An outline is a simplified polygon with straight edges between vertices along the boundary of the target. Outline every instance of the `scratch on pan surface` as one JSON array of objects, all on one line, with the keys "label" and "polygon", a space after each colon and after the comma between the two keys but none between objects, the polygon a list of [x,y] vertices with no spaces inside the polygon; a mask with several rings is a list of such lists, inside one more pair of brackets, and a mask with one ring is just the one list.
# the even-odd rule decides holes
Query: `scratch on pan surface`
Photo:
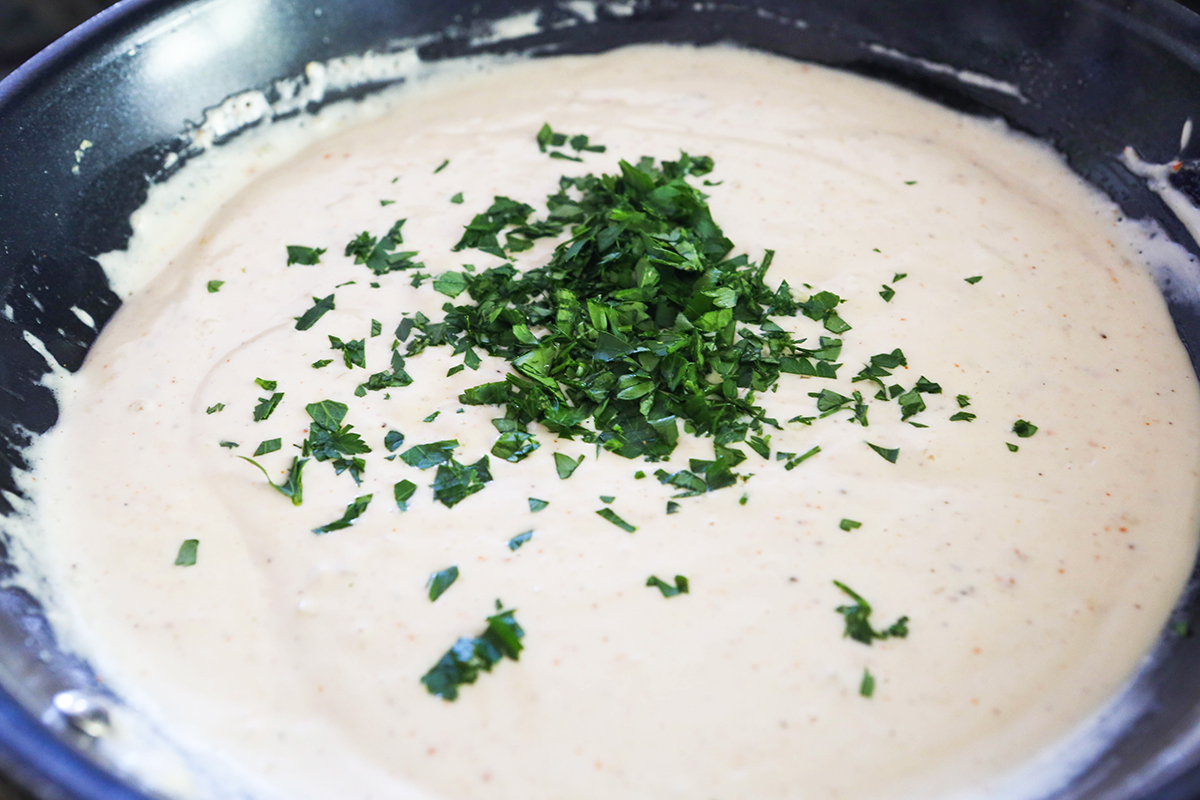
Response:
[{"label": "scratch on pan surface", "polygon": [[983,74],[967,70],[961,70],[949,65],[909,55],[895,49],[873,43],[865,46],[873,53],[905,63],[918,66],[928,72],[953,76],[963,83],[990,90],[1013,97],[1024,103],[1029,102],[1017,86],[1009,82],[999,80]]}]

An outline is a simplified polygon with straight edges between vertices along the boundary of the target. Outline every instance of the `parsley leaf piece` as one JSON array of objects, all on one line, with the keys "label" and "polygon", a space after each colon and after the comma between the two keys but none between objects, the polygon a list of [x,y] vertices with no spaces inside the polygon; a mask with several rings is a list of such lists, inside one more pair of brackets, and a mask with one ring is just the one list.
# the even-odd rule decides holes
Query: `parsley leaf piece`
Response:
[{"label": "parsley leaf piece", "polygon": [[226,406],[222,403],[218,403],[212,406],[211,406],[206,409],[206,414],[210,415],[222,411]]},{"label": "parsley leaf piece", "polygon": [[863,676],[861,680],[859,692],[861,696],[868,698],[872,697],[875,687],[875,679],[868,669],[864,669]]},{"label": "parsley leaf piece", "polygon": [[1033,436],[1038,431],[1038,427],[1032,423],[1022,419],[1018,419],[1013,425],[1012,430],[1019,438],[1028,438]]},{"label": "parsley leaf piece", "polygon": [[927,379],[922,375],[914,386],[914,391],[929,394],[941,394],[943,390],[940,385]]},{"label": "parsley leaf piece", "polygon": [[964,408],[970,405],[971,402],[968,396],[963,394],[956,395],[956,402],[960,408]]},{"label": "parsley leaf piece", "polygon": [[674,579],[674,586],[654,576],[650,576],[647,580],[645,586],[658,588],[664,598],[670,598],[682,594],[689,594],[689,582],[688,578],[682,575],[676,575]]},{"label": "parsley leaf piece", "polygon": [[449,199],[452,204],[462,204],[464,201],[463,192],[458,192]]},{"label": "parsley leaf piece", "polygon": [[596,511],[597,514],[614,525],[629,533],[633,533],[637,530],[636,526],[632,525],[624,520],[611,509],[606,507]]},{"label": "parsley leaf piece", "polygon": [[[304,443],[304,454],[310,454],[319,462],[346,456],[354,456],[372,452],[371,448],[364,442],[359,434],[352,432],[354,426],[341,424],[347,412],[347,406],[337,401],[326,400],[307,405],[306,409],[312,420],[309,430],[309,437]],[[353,464],[343,463],[335,463],[335,468],[339,473]]]},{"label": "parsley leaf piece", "polygon": [[672,515],[678,513],[680,509],[680,505],[674,501],[667,501],[666,512],[668,515]]},{"label": "parsley leaf piece", "polygon": [[459,571],[456,565],[435,573],[431,575],[428,584],[428,596],[431,603],[435,601],[459,578]]},{"label": "parsley leaf piece", "polygon": [[229,441],[221,441],[219,444],[220,447],[231,449],[236,448],[240,446],[238,443]]},{"label": "parsley leaf piece", "polygon": [[533,434],[520,430],[507,430],[502,433],[491,450],[491,454],[501,459],[514,463],[521,461],[539,448],[540,444]]},{"label": "parsley leaf piece", "polygon": [[492,479],[489,467],[489,459],[484,455],[477,463],[464,465],[452,459],[438,466],[433,485],[434,498],[449,508],[483,489]]},{"label": "parsley leaf piece", "polygon": [[951,421],[965,421],[970,422],[977,418],[976,414],[969,412],[961,411],[952,415],[949,419]]},{"label": "parsley leaf piece", "polygon": [[534,513],[541,511],[549,505],[549,501],[539,499],[531,497],[528,500],[530,511]]},{"label": "parsley leaf piece", "polygon": [[506,657],[516,662],[523,647],[521,640],[524,636],[524,631],[515,619],[516,610],[500,611],[495,615],[487,618],[488,628],[477,638],[464,637],[459,639],[421,679],[428,692],[447,701],[457,700],[459,686],[475,683],[480,672],[490,672],[493,667]]},{"label": "parsley leaf piece", "polygon": [[292,245],[288,245],[286,249],[287,251],[287,266],[298,264],[301,265],[315,265],[319,263],[321,255],[325,253],[327,249]]},{"label": "parsley leaf piece", "polygon": [[294,318],[296,321],[295,329],[301,331],[310,329],[327,312],[335,309],[335,295],[331,294],[324,298],[313,298],[314,303],[313,307],[304,312],[302,316]]},{"label": "parsley leaf piece", "polygon": [[926,409],[926,405],[923,400],[918,390],[914,389],[899,396],[897,401],[901,408],[902,414],[901,418],[903,422],[910,417]]},{"label": "parsley leaf piece", "polygon": [[182,542],[179,548],[177,556],[174,563],[177,566],[194,566],[197,561],[197,555],[199,540],[195,539],[187,539]]},{"label": "parsley leaf piece", "polygon": [[274,392],[278,385],[276,381],[267,380],[260,378],[256,378],[255,383],[264,390],[270,392]]},{"label": "parsley leaf piece", "polygon": [[294,506],[302,506],[303,498],[302,473],[304,465],[308,462],[307,458],[294,457],[286,479],[282,484],[277,484],[272,481],[270,475],[264,467],[250,457],[238,456],[243,460],[251,464],[261,471],[268,482],[275,490],[289,498]]},{"label": "parsley leaf piece", "polygon": [[345,255],[354,257],[354,263],[366,265],[377,277],[392,272],[424,267],[421,263],[413,261],[413,257],[419,255],[414,251],[396,251],[403,242],[402,229],[407,220],[401,219],[394,223],[387,233],[377,239],[365,230],[345,246]]},{"label": "parsley leaf piece", "polygon": [[417,488],[415,484],[408,480],[403,480],[394,484],[393,490],[393,494],[396,504],[400,511],[407,511],[407,504],[414,494]]},{"label": "parsley leaf piece", "polygon": [[801,455],[792,459],[788,460],[785,466],[785,471],[791,471],[805,461],[821,452],[820,446],[814,446],[813,448]]},{"label": "parsley leaf piece", "polygon": [[365,339],[352,340],[344,343],[340,338],[330,335],[329,339],[331,349],[342,351],[344,364],[349,369],[355,367],[365,368]]},{"label": "parsley leaf piece", "polygon": [[512,551],[516,551],[532,538],[533,532],[532,530],[514,536],[507,544],[508,548]]},{"label": "parsley leaf piece", "polygon": [[585,456],[581,455],[577,460],[560,453],[554,453],[554,457],[556,468],[559,478],[564,480],[569,478],[583,461]]},{"label": "parsley leaf piece", "polygon": [[452,460],[454,450],[459,446],[459,442],[455,440],[445,440],[436,442],[414,446],[400,455],[401,459],[411,466],[424,470],[446,463]]},{"label": "parsley leaf piece", "polygon": [[394,452],[403,445],[405,438],[404,434],[398,431],[391,430],[384,436],[384,445],[388,452]]},{"label": "parsley leaf piece", "polygon": [[306,405],[306,411],[314,423],[329,429],[337,429],[343,422],[349,407],[337,401],[325,400]]},{"label": "parsley leaf piece", "polygon": [[908,616],[903,616],[886,629],[877,631],[871,626],[869,618],[872,612],[871,604],[845,584],[835,579],[834,585],[856,602],[854,605],[837,606],[836,612],[843,615],[845,623],[844,638],[851,638],[864,644],[871,645],[874,640],[886,640],[890,638],[906,638],[908,634]]},{"label": "parsley leaf piece", "polygon": [[255,452],[254,455],[256,457],[275,452],[281,449],[281,438],[274,438],[276,439],[266,440],[260,443]]},{"label": "parsley leaf piece", "polygon": [[382,323],[375,319],[371,319],[371,330],[370,335],[372,338],[380,336],[382,333]]},{"label": "parsley leaf piece", "polygon": [[968,283],[973,285],[979,283],[983,278],[983,276],[974,276],[963,279]]},{"label": "parsley leaf piece", "polygon": [[770,443],[771,435],[765,437],[753,436],[747,440],[747,444],[758,454],[765,459],[770,459]]},{"label": "parsley leaf piece", "polygon": [[885,284],[879,293],[882,298],[885,302],[890,302],[895,295],[895,290],[891,287]]},{"label": "parsley leaf piece", "polygon": [[323,359],[312,363],[312,368],[316,369],[320,369],[325,367],[333,363],[333,359]]},{"label": "parsley leaf piece", "polygon": [[840,529],[847,532],[862,527],[862,523],[851,519],[843,518],[839,524]]},{"label": "parsley leaf piece", "polygon": [[907,277],[907,273],[896,273],[893,277],[893,283],[897,282]]},{"label": "parsley leaf piece", "polygon": [[599,499],[606,504],[610,504],[616,500],[615,496],[607,495],[601,495]]},{"label": "parsley leaf piece", "polygon": [[441,412],[442,411],[438,410],[433,412],[423,419],[422,421],[426,423],[430,423],[437,419],[438,415],[439,417]]},{"label": "parsley leaf piece", "polygon": [[1007,448],[1011,452],[1019,452],[1019,446],[1011,443],[1006,443]]},{"label": "parsley leaf piece", "polygon": [[284,393],[273,393],[270,398],[260,398],[258,403],[253,410],[253,418],[255,422],[260,422],[268,419],[284,397]]},{"label": "parsley leaf piece", "polygon": [[225,284],[225,281],[217,280],[211,280],[207,282],[207,291],[210,293],[215,293],[219,291],[221,287]]},{"label": "parsley leaf piece", "polygon": [[463,273],[452,271],[447,271],[434,279],[431,286],[440,293],[452,298],[456,298],[467,289],[467,283]]},{"label": "parsley leaf piece", "polygon": [[445,159],[433,172],[433,174],[437,174],[444,170],[450,163],[450,159]]},{"label": "parsley leaf piece", "polygon": [[884,448],[868,442],[866,442],[870,448],[887,461],[894,464],[897,460],[900,451],[899,448],[891,449]]},{"label": "parsley leaf piece", "polygon": [[356,519],[364,513],[374,496],[369,494],[358,497],[348,505],[342,517],[335,521],[314,529],[312,533],[323,534],[350,527]]}]

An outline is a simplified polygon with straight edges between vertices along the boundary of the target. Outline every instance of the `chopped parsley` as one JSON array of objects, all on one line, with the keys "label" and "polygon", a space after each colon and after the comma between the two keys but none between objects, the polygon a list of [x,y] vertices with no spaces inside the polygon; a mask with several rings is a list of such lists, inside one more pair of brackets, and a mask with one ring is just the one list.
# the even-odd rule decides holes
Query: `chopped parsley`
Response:
[{"label": "chopped parsley", "polygon": [[875,689],[875,679],[868,669],[865,669],[861,680],[859,692],[862,697],[868,698],[872,697]]},{"label": "chopped parsley", "polygon": [[348,369],[355,367],[365,368],[365,339],[352,340],[344,343],[340,338],[330,335],[329,340],[331,349],[342,351],[344,364]]},{"label": "chopped parsley", "polygon": [[437,174],[444,170],[450,163],[450,159],[445,159],[433,172],[433,174]]},{"label": "chopped parsley", "polygon": [[623,519],[610,508],[603,508],[596,511],[599,516],[625,531],[629,533],[633,533],[637,530],[636,526],[630,524]]},{"label": "chopped parsley", "polygon": [[529,508],[532,513],[538,512],[544,509],[550,504],[547,501],[531,497],[528,500]]},{"label": "chopped parsley", "polygon": [[238,456],[243,460],[253,465],[261,471],[271,486],[277,491],[290,499],[295,506],[301,506],[303,499],[302,474],[304,466],[308,462],[307,458],[294,457],[286,478],[282,484],[275,484],[266,469],[249,457]]},{"label": "chopped parsley", "polygon": [[463,273],[452,271],[448,271],[436,277],[431,284],[434,290],[451,298],[455,298],[467,290],[467,282]]},{"label": "chopped parsley", "polygon": [[493,667],[506,657],[516,662],[523,647],[521,640],[524,636],[524,631],[515,619],[516,610],[508,610],[487,618],[487,629],[476,638],[461,637],[421,679],[428,692],[447,701],[457,700],[459,686],[475,683],[480,672],[490,672]]},{"label": "chopped parsley", "polygon": [[[800,456],[789,459],[785,465],[785,470],[790,471],[794,469],[805,461],[821,452],[820,446],[815,446]],[[791,454],[783,454],[791,456]]]},{"label": "chopped parsley", "polygon": [[516,551],[532,538],[533,532],[532,530],[514,536],[507,544],[508,548],[512,551]]},{"label": "chopped parsley", "polygon": [[255,378],[255,383],[265,391],[272,392],[278,387],[278,383],[275,381],[259,378]]},{"label": "chopped parsley", "polygon": [[979,283],[983,278],[983,276],[974,276],[963,279],[968,283],[973,285]]},{"label": "chopped parsley", "polygon": [[316,369],[320,369],[325,367],[333,363],[333,359],[323,359],[312,363],[312,368]]},{"label": "chopped parsley", "polygon": [[449,199],[452,204],[462,204],[464,201],[463,192],[458,192]]},{"label": "chopped parsley", "polygon": [[210,293],[215,293],[219,291],[221,287],[225,284],[225,281],[217,280],[211,280],[207,282],[207,291]]},{"label": "chopped parsley", "polygon": [[272,394],[271,398],[260,398],[253,411],[253,418],[255,422],[259,422],[264,421],[269,418],[285,395],[279,392]]},{"label": "chopped parsley", "polygon": [[301,316],[295,318],[296,322],[295,329],[301,331],[310,329],[327,312],[335,309],[335,297],[333,293],[324,298],[313,298],[314,305]]},{"label": "chopped parsley", "polygon": [[177,566],[194,566],[197,562],[197,555],[199,540],[195,539],[187,539],[182,542],[179,548],[177,556],[174,563]]},{"label": "chopped parsley", "polygon": [[960,394],[956,396],[956,401],[960,409],[967,407],[971,404],[970,398],[966,395]]},{"label": "chopped parsley", "polygon": [[439,417],[441,412],[442,411],[438,410],[433,412],[423,419],[422,421],[426,423],[430,423],[437,419],[438,415]]},{"label": "chopped parsley", "polygon": [[560,453],[554,453],[554,457],[557,473],[560,479],[564,480],[570,477],[586,457],[582,455],[575,459]]},{"label": "chopped parsley", "polygon": [[427,584],[428,588],[428,597],[431,602],[435,601],[459,578],[459,571],[456,565],[432,574]]},{"label": "chopped parsley", "polygon": [[900,451],[899,448],[889,449],[867,442],[866,442],[870,448],[878,454],[885,460],[891,463],[895,464],[897,460]]},{"label": "chopped parsley", "polygon": [[897,282],[907,277],[907,273],[896,273],[892,278],[893,283]]},{"label": "chopped parsley", "polygon": [[895,290],[891,287],[885,284],[879,293],[885,302],[890,302],[895,295]]},{"label": "chopped parsley", "polygon": [[402,446],[405,440],[404,434],[398,431],[391,430],[384,436],[384,444],[387,451],[393,453]]},{"label": "chopped parsley", "polygon": [[650,576],[647,580],[645,586],[658,588],[664,598],[670,598],[682,594],[689,594],[689,582],[688,578],[682,575],[676,575],[674,579],[674,586],[654,576]]},{"label": "chopped parsley", "polygon": [[363,514],[371,502],[373,495],[368,494],[359,497],[349,504],[341,518],[335,521],[314,529],[312,533],[323,534],[350,527],[356,519]]},{"label": "chopped parsley", "polygon": [[206,414],[210,415],[224,410],[225,406],[223,403],[218,403],[212,406],[211,406],[206,409]]},{"label": "chopped parsley", "polygon": [[1006,443],[1007,448],[1011,452],[1019,452],[1019,446],[1015,444],[1010,443]]},{"label": "chopped parsley", "polygon": [[844,605],[836,608],[837,613],[843,614],[845,625],[844,637],[869,645],[875,640],[886,640],[890,638],[906,638],[908,634],[908,616],[903,616],[886,629],[877,631],[871,626],[869,618],[872,612],[871,606],[866,600],[843,583],[835,580],[834,585],[856,602],[854,605]]},{"label": "chopped parsley", "polygon": [[261,442],[254,453],[255,457],[279,451],[282,446],[280,437]]},{"label": "chopped parsley", "polygon": [[521,461],[541,446],[534,435],[521,429],[515,421],[506,419],[494,419],[493,424],[501,434],[491,450],[491,454],[504,460],[514,463]]},{"label": "chopped parsley", "polygon": [[666,515],[672,515],[678,513],[680,509],[679,503],[672,501],[668,501],[666,505]]},{"label": "chopped parsley", "polygon": [[290,245],[287,248],[287,266],[298,264],[301,265],[315,265],[319,263],[321,255],[325,253],[327,249],[319,248],[313,248],[304,246]]},{"label": "chopped parsley", "polygon": [[492,479],[489,467],[489,459],[484,455],[477,463],[464,465],[452,459],[438,467],[432,487],[435,499],[449,508],[483,489]]},{"label": "chopped parsley", "polygon": [[380,336],[382,333],[382,324],[379,320],[373,319],[371,321],[371,330],[370,335],[372,338]]},{"label": "chopped parsley", "polygon": [[611,504],[616,500],[615,496],[607,495],[602,495],[598,498],[605,504]]},{"label": "chopped parsley", "polygon": [[862,527],[862,523],[857,521],[846,518],[843,518],[839,524],[840,529],[847,532]]},{"label": "chopped parsley", "polygon": [[455,450],[459,445],[458,440],[445,440],[414,446],[400,455],[401,459],[411,466],[424,470],[451,461]]},{"label": "chopped parsley", "polygon": [[952,415],[949,419],[951,421],[965,421],[970,422],[977,418],[976,414],[969,412],[961,411]]},{"label": "chopped parsley", "polygon": [[238,443],[229,441],[222,441],[218,443],[220,447],[231,449],[236,448],[240,446]]},{"label": "chopped parsley", "polygon": [[392,272],[425,266],[411,259],[419,253],[415,251],[397,251],[398,246],[403,244],[402,228],[407,220],[401,219],[396,222],[388,232],[377,238],[365,230],[345,246],[345,256],[354,256],[354,263],[366,265],[377,277]]},{"label": "chopped parsley", "polygon": [[1028,438],[1033,436],[1038,430],[1038,426],[1023,419],[1018,419],[1013,425],[1012,430],[1019,438]]},{"label": "chopped parsley", "polygon": [[372,452],[371,448],[362,439],[358,434],[353,432],[353,425],[342,425],[348,409],[346,405],[336,401],[324,400],[306,406],[306,410],[312,421],[309,427],[309,435],[302,447],[302,453],[306,456],[310,455],[320,462],[333,459],[338,474],[347,467],[344,463],[339,466],[338,461],[345,462],[345,457],[352,457]]},{"label": "chopped parsley", "polygon": [[415,484],[408,480],[403,480],[394,484],[393,490],[393,494],[395,502],[400,511],[407,511],[407,503],[413,496],[417,488]]}]

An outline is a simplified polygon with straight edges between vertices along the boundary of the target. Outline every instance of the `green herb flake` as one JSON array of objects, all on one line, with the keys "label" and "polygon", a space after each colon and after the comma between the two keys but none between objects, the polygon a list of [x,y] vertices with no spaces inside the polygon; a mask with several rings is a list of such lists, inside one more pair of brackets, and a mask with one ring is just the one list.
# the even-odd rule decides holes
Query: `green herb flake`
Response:
[{"label": "green herb flake", "polygon": [[1019,446],[1015,444],[1010,443],[1006,443],[1007,448],[1011,452],[1019,452]]},{"label": "green herb flake", "polygon": [[554,453],[554,457],[557,473],[560,479],[569,479],[586,457],[582,455],[575,459],[560,453]]},{"label": "green herb flake", "polygon": [[222,441],[218,443],[220,447],[230,449],[236,448],[240,446],[238,443],[230,441]]},{"label": "green herb flake", "polygon": [[970,398],[966,395],[960,394],[956,396],[956,401],[960,409],[967,407],[971,404]]},{"label": "green herb flake", "polygon": [[645,586],[658,588],[664,598],[669,598],[689,593],[689,581],[687,577],[680,575],[676,575],[674,579],[674,586],[654,576],[650,576],[647,580]]},{"label": "green herb flake", "polygon": [[225,283],[225,281],[217,280],[211,280],[207,282],[207,291],[210,293],[217,293],[220,289]]},{"label": "green herb flake", "polygon": [[447,271],[434,279],[431,286],[440,293],[452,298],[456,298],[467,289],[467,283],[463,273],[452,271]]},{"label": "green herb flake", "polygon": [[394,500],[397,506],[400,511],[407,511],[408,507],[407,503],[414,496],[417,487],[414,483],[408,480],[403,480],[394,484],[393,491]]},{"label": "green herb flake", "polygon": [[605,504],[611,504],[616,500],[615,496],[607,495],[602,495],[598,498]]},{"label": "green herb flake", "polygon": [[519,549],[527,542],[531,539],[534,532],[530,530],[517,535],[510,539],[507,545],[511,551],[515,551]]},{"label": "green herb flake", "polygon": [[666,505],[666,514],[671,515],[678,513],[680,509],[679,503],[672,501],[668,501]]},{"label": "green herb flake", "polygon": [[885,302],[890,302],[895,295],[895,290],[891,287],[885,284],[882,289],[879,294]]},{"label": "green herb flake", "polygon": [[371,319],[371,328],[370,337],[374,338],[380,336],[382,333],[382,324],[379,320]]},{"label": "green herb flake", "polygon": [[885,460],[891,463],[895,464],[897,460],[900,451],[899,448],[891,449],[884,448],[869,442],[866,442],[870,448],[878,454]]},{"label": "green herb flake", "polygon": [[348,505],[342,517],[335,521],[314,529],[312,532],[318,534],[325,534],[333,531],[340,530],[350,527],[356,519],[364,513],[374,496],[369,494],[358,497]]},{"label": "green herb flake", "polygon": [[849,531],[860,528],[862,527],[862,523],[857,521],[846,518],[843,518],[839,524],[839,528],[844,531]]},{"label": "green herb flake", "polygon": [[218,403],[212,406],[211,406],[206,409],[206,414],[210,415],[221,412],[226,406],[222,403]]},{"label": "green herb flake", "polygon": [[437,174],[444,170],[450,163],[450,159],[445,159],[433,172],[433,174]]},{"label": "green herb flake", "polygon": [[531,497],[528,500],[529,508],[532,513],[538,512],[544,509],[549,505],[549,501],[539,499]]},{"label": "green herb flake", "polygon": [[303,246],[290,245],[286,247],[287,253],[287,266],[296,265],[315,265],[319,263],[321,255],[325,253],[327,249],[315,248]]},{"label": "green herb flake", "polygon": [[459,578],[459,571],[456,565],[432,574],[427,584],[428,588],[428,596],[431,603],[435,601]]},{"label": "green herb flake", "polygon": [[426,423],[430,423],[436,420],[442,411],[438,410],[433,412],[423,419],[422,421]]},{"label": "green herb flake", "polygon": [[313,298],[314,303],[313,307],[306,311],[302,316],[294,318],[296,321],[295,329],[301,331],[310,329],[317,321],[329,311],[335,310],[335,297],[333,293],[324,298]]},{"label": "green herb flake", "polygon": [[267,420],[277,407],[284,396],[284,393],[273,393],[270,398],[259,398],[258,402],[253,411],[253,418],[255,422],[259,422]]},{"label": "green herb flake", "polygon": [[610,508],[601,508],[595,512],[604,519],[629,533],[633,533],[637,530],[636,526],[630,524],[623,519]]},{"label": "green herb flake", "polygon": [[251,464],[261,471],[268,482],[277,492],[289,498],[294,506],[302,506],[303,498],[302,473],[304,466],[308,462],[307,458],[294,457],[286,478],[282,484],[275,484],[266,469],[251,458],[240,456],[238,457]]},{"label": "green herb flake", "polygon": [[276,381],[261,379],[263,378],[256,378],[255,383],[265,391],[273,392],[277,389],[278,385]]},{"label": "green herb flake", "polygon": [[452,461],[454,450],[459,446],[459,442],[455,439],[435,442],[414,446],[400,455],[401,459],[411,466],[424,470]]},{"label": "green herb flake", "polygon": [[974,276],[963,279],[968,283],[973,285],[979,283],[983,278],[983,276]]},{"label": "green herb flake", "polygon": [[845,605],[837,607],[836,611],[844,616],[845,625],[844,638],[850,638],[870,646],[874,640],[886,640],[890,638],[906,638],[908,634],[908,616],[903,616],[885,630],[874,630],[869,621],[872,610],[871,605],[862,597],[845,584],[835,580],[834,585],[855,601],[855,605]]},{"label": "green herb flake", "polygon": [[862,697],[868,698],[872,697],[875,689],[875,679],[868,669],[864,669],[863,676],[861,680],[859,692]]},{"label": "green herb flake", "polygon": [[384,444],[387,451],[393,453],[402,446],[405,440],[405,435],[399,431],[391,430],[384,436]]},{"label": "green herb flake", "polygon": [[449,199],[452,204],[462,204],[464,201],[463,192],[458,192]]},{"label": "green herb flake", "polygon": [[312,368],[317,369],[321,369],[333,363],[333,359],[323,359],[312,363]]},{"label": "green herb flake", "polygon": [[907,273],[896,273],[892,279],[893,283],[897,282],[907,277]]},{"label": "green herb flake", "polygon": [[491,454],[499,458],[512,463],[516,463],[523,460],[539,448],[540,444],[534,435],[526,431],[517,429],[516,424],[509,420],[494,420],[493,423],[508,423],[511,427],[501,429],[500,435],[491,450]]},{"label": "green herb flake", "polygon": [[276,438],[261,442],[254,453],[255,457],[279,451],[281,448],[281,438]]},{"label": "green herb flake", "polygon": [[438,467],[432,487],[435,499],[449,508],[481,490],[492,480],[488,457],[484,456],[474,464],[464,465],[452,459]]},{"label": "green herb flake", "polygon": [[961,411],[952,415],[949,419],[951,421],[965,421],[969,422],[974,420],[978,417],[976,414],[969,412]]},{"label": "green herb flake", "polygon": [[785,471],[791,471],[805,461],[820,453],[822,449],[818,446],[816,446],[799,456],[788,460],[785,466]]},{"label": "green herb flake", "polygon": [[475,683],[480,672],[490,672],[495,665],[505,658],[519,661],[519,654],[523,648],[521,640],[524,636],[524,631],[515,619],[516,610],[500,611],[495,615],[487,618],[487,630],[476,638],[464,637],[459,639],[421,679],[428,692],[447,701],[457,700],[459,686]]},{"label": "green herb flake", "polygon": [[1036,434],[1039,427],[1023,419],[1019,419],[1013,424],[1012,431],[1020,438],[1029,438]]},{"label": "green herb flake", "polygon": [[177,566],[194,566],[197,562],[197,555],[199,540],[195,539],[187,539],[182,542],[179,548],[177,556],[174,563]]},{"label": "green herb flake", "polygon": [[396,200],[384,199],[379,200],[381,207],[391,206],[389,205],[395,204]]}]

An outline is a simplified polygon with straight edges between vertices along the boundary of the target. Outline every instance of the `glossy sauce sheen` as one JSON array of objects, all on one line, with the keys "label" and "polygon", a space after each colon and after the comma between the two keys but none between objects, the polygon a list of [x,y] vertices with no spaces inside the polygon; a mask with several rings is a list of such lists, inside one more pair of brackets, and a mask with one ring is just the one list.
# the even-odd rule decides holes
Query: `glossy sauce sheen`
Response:
[{"label": "glossy sauce sheen", "polygon": [[[107,681],[199,757],[212,778],[291,798],[608,799],[926,798],[993,787],[1110,700],[1156,640],[1193,562],[1197,531],[1198,385],[1161,299],[1114,208],[1071,175],[1048,149],[876,82],[744,51],[642,48],[593,57],[526,62],[412,91],[389,116],[330,138],[248,184],[112,320],[81,373],[62,387],[63,419],[41,448],[36,485],[61,610]],[[408,360],[412,386],[355,398],[355,386],[387,366],[394,330],[406,311],[438,318],[446,297],[398,272],[378,279],[340,253],[364,229],[378,236],[403,217],[405,242],[431,274],[500,262],[478,251],[450,252],[467,222],[502,194],[543,208],[560,175],[615,171],[618,158],[676,158],[680,149],[715,158],[709,204],[737,253],[778,252],[767,278],[846,297],[842,378],[833,382],[788,375],[760,401],[777,420],[816,413],[809,391],[875,389],[849,380],[872,355],[902,348],[910,364],[891,380],[910,387],[922,374],[945,388],[909,426],[894,403],[872,402],[867,430],[844,413],[772,433],[770,461],[745,448],[747,483],[665,507],[674,489],[634,473],[652,466],[540,433],[541,449],[518,465],[492,458],[493,483],[450,510],[432,500],[430,472],[385,460],[384,433],[399,429],[411,445],[457,437],[459,461],[471,463],[491,450],[497,408],[461,406],[459,392],[503,375],[502,361],[444,377],[461,359],[442,347]],[[347,419],[372,447],[362,488],[315,461],[305,469],[304,505],[295,508],[240,458],[278,436],[284,449],[258,459],[280,481],[309,425],[305,405],[326,398],[349,404]],[[428,694],[419,679],[459,637],[479,635],[498,598],[517,612],[527,647],[447,703]],[[872,601],[876,628],[908,615],[910,636],[868,646],[844,637],[839,579]],[[542,122],[609,147],[578,164],[547,158],[532,141]],[[352,528],[320,536],[310,533],[368,492],[375,500]],[[327,337],[367,338],[367,370],[346,369]],[[259,378],[277,381],[285,397],[268,421],[253,422]],[[333,291],[337,308],[303,333],[292,320]],[[461,577],[435,604],[427,599],[428,576],[456,564]],[[287,244],[327,248],[319,266],[285,266]],[[710,441],[685,438],[667,468],[712,454]],[[667,600],[645,580],[688,576],[692,592]],[[390,488],[404,478],[420,486],[406,513],[396,509]],[[587,456],[571,479],[559,480],[551,453]],[[776,321],[813,342],[825,331],[803,316]],[[774,451],[802,453],[819,444],[821,453],[787,472]],[[181,541],[200,539],[197,566],[173,565]],[[974,422],[950,422],[958,393],[970,396]],[[639,529],[629,535],[594,513],[607,506]],[[1011,432],[1018,418],[1040,426],[1028,440]],[[549,252],[545,242],[516,262],[531,267]],[[877,679],[873,698],[859,695],[864,668]],[[901,449],[892,465],[864,443]],[[532,529],[531,541],[512,552],[509,539]],[[550,501],[531,514],[528,497]]]}]

